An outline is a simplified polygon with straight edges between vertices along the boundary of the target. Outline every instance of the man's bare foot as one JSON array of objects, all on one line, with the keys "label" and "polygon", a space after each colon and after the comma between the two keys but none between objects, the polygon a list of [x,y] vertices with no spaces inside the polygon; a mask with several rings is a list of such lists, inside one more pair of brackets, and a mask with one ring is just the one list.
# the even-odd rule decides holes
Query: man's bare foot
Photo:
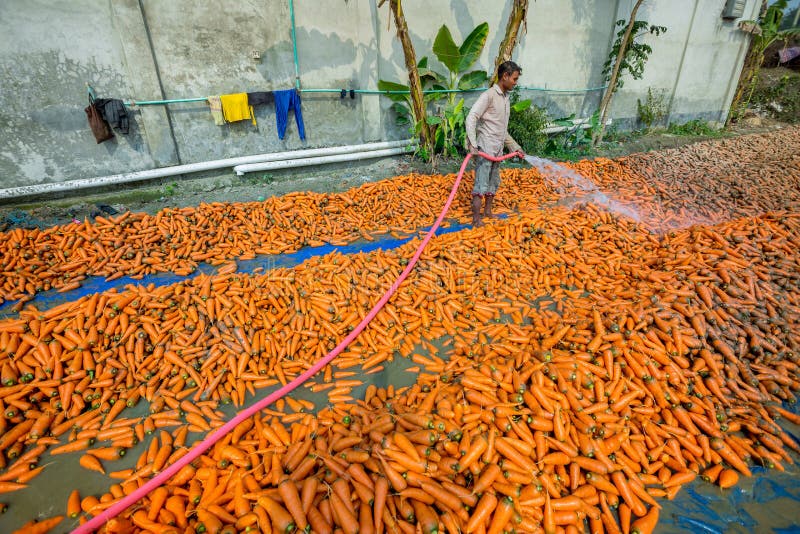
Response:
[{"label": "man's bare foot", "polygon": [[482,219],[480,218],[478,219],[473,219],[473,227],[483,227],[484,225],[484,223]]}]

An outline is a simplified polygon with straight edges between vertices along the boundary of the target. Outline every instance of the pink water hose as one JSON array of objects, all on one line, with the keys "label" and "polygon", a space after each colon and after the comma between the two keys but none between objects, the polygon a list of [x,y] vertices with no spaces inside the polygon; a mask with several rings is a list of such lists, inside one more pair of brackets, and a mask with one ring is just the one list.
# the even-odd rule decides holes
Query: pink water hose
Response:
[{"label": "pink water hose", "polygon": [[[118,501],[82,525],[73,530],[71,534],[88,534],[94,532],[129,507],[166,482],[183,468],[205,452],[242,422],[288,394],[320,371],[347,347],[364,329],[386,304],[415,266],[424,249],[444,219],[456,195],[465,170],[473,154],[467,154],[462,163],[456,179],[446,202],[436,221],[420,243],[413,256],[397,279],[359,324],[352,330],[350,334],[325,356],[295,379],[239,413],[225,424],[215,430],[203,440],[195,444],[184,456],[152,478],[136,490]],[[481,152],[480,156],[495,162],[502,161],[521,154],[517,152],[498,157],[494,157]]]}]

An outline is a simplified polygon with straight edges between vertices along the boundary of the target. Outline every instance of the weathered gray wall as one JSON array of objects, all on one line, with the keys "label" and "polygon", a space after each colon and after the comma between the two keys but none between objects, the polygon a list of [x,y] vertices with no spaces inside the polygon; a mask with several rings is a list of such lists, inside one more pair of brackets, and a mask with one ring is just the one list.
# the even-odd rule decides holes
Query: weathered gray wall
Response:
[{"label": "weathered gray wall", "polygon": [[93,176],[151,167],[154,163],[139,127],[134,123],[130,136],[120,136],[113,141],[97,145],[88,127],[83,109],[87,104],[86,83],[90,81],[110,94],[125,95],[130,93],[130,86],[123,60],[124,56],[117,32],[113,25],[109,3],[89,0],[75,0],[67,3],[25,0],[0,2],[0,173],[0,179],[5,186],[65,180],[87,175]]},{"label": "weathered gray wall", "polygon": [[[291,116],[285,140],[278,140],[273,106],[257,108],[257,128],[247,121],[215,127],[204,102],[141,107],[132,111],[131,134],[97,146],[85,121],[86,83],[90,82],[100,96],[142,100],[173,99],[245,91],[291,88],[295,84],[288,0],[221,0],[217,2],[195,2],[188,0],[2,0],[0,10],[0,187],[68,180],[220,158],[316,146],[347,144],[408,137],[407,129],[396,127],[386,97],[366,95],[340,101],[338,94],[303,94],[303,104],[307,141],[301,143]],[[636,116],[636,102],[651,88],[665,95],[671,121],[697,117],[723,121],[739,75],[747,42],[745,34],[719,17],[725,0],[676,0],[669,2],[645,2],[638,18],[669,27],[667,34],[651,40],[654,51],[641,81],[628,80],[615,98],[612,117],[631,124]],[[601,92],[581,90],[602,85],[601,70],[614,36],[613,21],[627,17],[634,0],[538,0],[530,5],[527,27],[514,56],[523,68],[522,84],[547,89],[576,89],[572,92],[534,91],[527,95],[556,115],[590,116],[598,104]],[[301,82],[304,88],[375,88],[379,79],[404,81],[405,75],[402,52],[386,5],[379,9],[375,0],[294,0]],[[458,43],[481,21],[490,23],[490,37],[476,68],[491,69],[510,8],[510,2],[404,0],[404,8],[418,56],[431,55],[432,42],[440,26],[447,23]],[[749,0],[745,18],[753,17],[760,2]],[[261,53],[261,62],[250,58],[252,49]]]}]

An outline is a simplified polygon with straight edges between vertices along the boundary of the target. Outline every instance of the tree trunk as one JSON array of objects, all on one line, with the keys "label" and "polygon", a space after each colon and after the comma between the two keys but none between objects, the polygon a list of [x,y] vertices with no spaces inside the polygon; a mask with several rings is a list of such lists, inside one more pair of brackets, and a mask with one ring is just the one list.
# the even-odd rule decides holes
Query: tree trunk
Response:
[{"label": "tree trunk", "polygon": [[428,154],[432,156],[432,141],[429,126],[426,119],[427,117],[420,77],[418,72],[417,63],[414,47],[409,35],[407,24],[405,19],[400,0],[388,0],[394,18],[398,36],[401,42],[404,54],[406,67],[408,72],[410,95],[415,124],[419,126],[420,143],[428,149]]},{"label": "tree trunk", "polygon": [[[759,50],[756,42],[759,36],[751,36],[751,40],[734,97],[731,104],[726,122],[726,126],[732,122],[736,122],[743,115],[747,105],[743,100],[744,95],[750,89],[763,61],[763,50]],[[768,6],[767,0],[762,0],[762,3],[758,18],[760,21],[764,16]]]},{"label": "tree trunk", "polygon": [[592,135],[592,146],[596,147],[599,142],[601,142],[604,134],[607,117],[612,97],[616,89],[620,68],[627,51],[632,31],[636,18],[636,13],[644,0],[637,0],[631,12],[630,16],[612,71],[608,86],[604,93],[599,110],[600,112],[600,119],[599,130]]},{"label": "tree trunk", "polygon": [[511,59],[515,47],[518,39],[520,27],[526,23],[529,0],[514,0],[513,7],[508,19],[505,34],[500,46],[495,62],[495,68],[491,78],[491,84],[497,83],[497,69],[500,64]]},{"label": "tree trunk", "polygon": [[758,62],[764,59],[755,51],[755,49],[751,46],[746,57],[735,95],[732,102],[726,122],[726,126],[737,121],[742,117],[747,106],[747,102],[744,98],[745,93],[748,92],[754,79],[758,73],[759,67]]}]

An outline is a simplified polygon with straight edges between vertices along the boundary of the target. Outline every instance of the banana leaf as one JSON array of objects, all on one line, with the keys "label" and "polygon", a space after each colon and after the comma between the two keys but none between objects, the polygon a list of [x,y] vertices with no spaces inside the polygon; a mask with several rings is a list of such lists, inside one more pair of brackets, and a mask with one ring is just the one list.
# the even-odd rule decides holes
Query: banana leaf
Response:
[{"label": "banana leaf", "polygon": [[[378,89],[382,91],[409,91],[409,86],[395,82],[383,80],[379,80],[377,84]],[[388,93],[386,96],[395,102],[407,102],[409,99],[409,93]]]},{"label": "banana leaf", "polygon": [[486,72],[481,70],[475,70],[477,71],[472,71],[465,74],[459,79],[457,87],[461,90],[473,89],[481,86],[488,80],[488,76]]},{"label": "banana leaf", "polygon": [[457,72],[462,58],[459,48],[455,43],[449,30],[446,25],[442,25],[435,39],[433,46],[433,51],[440,62],[446,66],[451,73]]},{"label": "banana leaf", "polygon": [[485,22],[476,27],[466,38],[459,49],[460,59],[456,71],[460,73],[465,71],[472,66],[479,57],[485,45],[489,31],[489,24]]}]

